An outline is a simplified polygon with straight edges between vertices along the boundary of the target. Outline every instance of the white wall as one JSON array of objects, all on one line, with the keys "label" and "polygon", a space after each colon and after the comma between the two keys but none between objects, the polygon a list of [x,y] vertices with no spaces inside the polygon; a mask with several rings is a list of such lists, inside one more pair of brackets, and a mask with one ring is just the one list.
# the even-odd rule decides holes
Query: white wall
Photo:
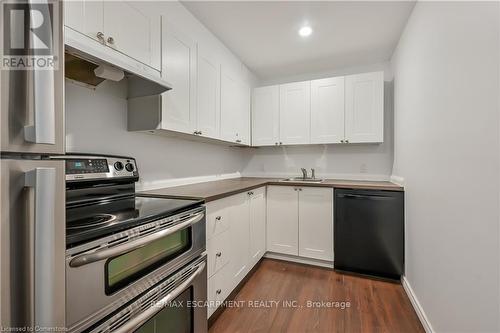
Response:
[{"label": "white wall", "polygon": [[[370,180],[389,180],[392,171],[393,161],[393,82],[385,82],[384,93],[385,97],[384,132],[384,143],[380,144],[316,145],[281,147],[261,147],[249,150],[247,154],[247,160],[242,173],[246,176],[269,176],[280,177],[301,175],[300,168],[316,168],[316,177]],[[322,76],[350,74],[362,72],[358,69],[345,72],[337,71]],[[385,70],[385,78],[392,76],[385,66],[376,65],[378,70]],[[362,68],[366,71],[375,70],[374,66],[369,68]],[[310,76],[301,80],[311,79]]]},{"label": "white wall", "polygon": [[482,3],[464,2],[418,2],[411,16],[393,57],[395,83],[395,150],[394,175],[404,179],[406,190],[406,277],[433,329],[437,332],[499,332],[499,263],[499,78],[499,2]]}]

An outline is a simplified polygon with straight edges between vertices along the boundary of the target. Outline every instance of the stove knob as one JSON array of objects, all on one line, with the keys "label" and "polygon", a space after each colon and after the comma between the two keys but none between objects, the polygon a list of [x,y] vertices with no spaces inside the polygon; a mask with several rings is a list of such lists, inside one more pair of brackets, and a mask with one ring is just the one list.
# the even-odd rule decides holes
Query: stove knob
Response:
[{"label": "stove knob", "polygon": [[134,165],[130,163],[128,163],[125,165],[125,169],[130,172],[134,171]]},{"label": "stove knob", "polygon": [[114,168],[118,171],[119,171],[123,170],[124,166],[122,162],[117,161],[117,162],[114,163]]}]

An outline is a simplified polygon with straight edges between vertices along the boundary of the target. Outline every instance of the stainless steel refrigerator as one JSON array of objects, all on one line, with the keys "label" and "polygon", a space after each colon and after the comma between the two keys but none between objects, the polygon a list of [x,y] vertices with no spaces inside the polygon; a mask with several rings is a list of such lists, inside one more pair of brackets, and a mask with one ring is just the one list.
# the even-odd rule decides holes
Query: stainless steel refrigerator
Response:
[{"label": "stainless steel refrigerator", "polygon": [[62,7],[51,13],[51,19],[59,18],[57,38],[52,28],[44,32],[58,48],[57,55],[59,62],[57,70],[0,70],[1,93],[0,97],[1,115],[0,121],[1,153],[0,208],[1,213],[0,236],[0,322],[2,330],[15,327],[39,331],[47,331],[65,327],[65,161],[45,160],[46,156],[65,153],[64,115],[64,49],[62,27]]}]

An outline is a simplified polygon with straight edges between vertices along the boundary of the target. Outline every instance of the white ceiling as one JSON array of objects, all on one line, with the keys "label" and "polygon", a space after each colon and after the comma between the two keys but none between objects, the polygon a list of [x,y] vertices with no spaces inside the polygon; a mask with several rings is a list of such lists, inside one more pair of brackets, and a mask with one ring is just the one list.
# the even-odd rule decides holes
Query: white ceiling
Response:
[{"label": "white ceiling", "polygon": [[[343,2],[323,1],[275,1],[271,2],[243,1],[183,1],[184,6],[224,43],[230,49],[262,80],[269,80],[363,65],[379,63],[389,60],[415,3],[411,1],[364,2],[348,1]],[[313,28],[313,34],[307,38],[300,37],[297,32],[305,22]]]}]

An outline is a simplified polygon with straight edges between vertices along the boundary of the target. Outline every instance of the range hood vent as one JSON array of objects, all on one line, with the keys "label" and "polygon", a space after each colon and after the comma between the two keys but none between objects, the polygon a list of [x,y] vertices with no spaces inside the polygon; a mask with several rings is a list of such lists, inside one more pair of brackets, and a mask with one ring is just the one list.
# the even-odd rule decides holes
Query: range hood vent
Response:
[{"label": "range hood vent", "polygon": [[127,99],[158,95],[173,88],[170,85],[159,78],[139,73],[124,69],[79,50],[70,47],[66,44],[65,57],[65,76],[69,79],[82,84],[88,87],[95,88],[107,80],[103,77],[96,76],[95,70],[101,66],[123,71],[125,79],[127,80]]}]

